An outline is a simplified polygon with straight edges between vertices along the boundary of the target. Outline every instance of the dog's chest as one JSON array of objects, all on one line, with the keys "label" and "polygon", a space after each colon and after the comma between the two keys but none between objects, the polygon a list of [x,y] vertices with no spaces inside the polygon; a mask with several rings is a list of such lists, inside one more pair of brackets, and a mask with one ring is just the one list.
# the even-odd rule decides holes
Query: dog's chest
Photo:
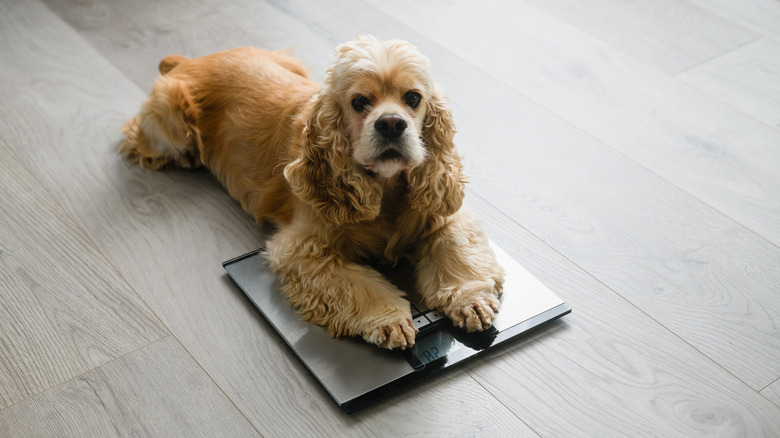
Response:
[{"label": "dog's chest", "polygon": [[374,220],[362,222],[348,228],[344,236],[352,250],[347,252],[360,256],[376,259],[385,259],[393,262],[404,256],[422,233],[424,226],[422,215],[411,209],[407,199],[407,184],[400,178],[386,183],[381,205],[380,213]]}]

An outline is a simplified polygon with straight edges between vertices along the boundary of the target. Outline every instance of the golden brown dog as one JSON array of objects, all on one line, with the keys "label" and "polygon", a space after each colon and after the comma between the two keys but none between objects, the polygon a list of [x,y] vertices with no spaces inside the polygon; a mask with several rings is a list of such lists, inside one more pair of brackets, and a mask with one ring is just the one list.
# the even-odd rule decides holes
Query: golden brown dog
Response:
[{"label": "golden brown dog", "polygon": [[284,293],[306,320],[328,327],[334,336],[357,336],[385,348],[404,348],[413,345],[416,331],[404,293],[364,262],[376,258],[394,263],[404,256],[416,266],[418,291],[425,304],[446,314],[455,324],[472,332],[490,327],[497,311],[504,276],[475,217],[460,209],[465,192],[461,163],[453,142],[455,130],[446,99],[432,80],[427,59],[407,43],[394,40],[381,43],[372,37],[364,36],[338,47],[322,86],[311,81],[302,65],[285,53],[243,47],[193,59],[170,55],[160,62],[160,76],[139,114],[125,125],[121,153],[131,161],[155,170],[170,164],[186,167],[206,166],[257,221],[272,220],[279,228],[266,245],[271,267],[280,273]]}]

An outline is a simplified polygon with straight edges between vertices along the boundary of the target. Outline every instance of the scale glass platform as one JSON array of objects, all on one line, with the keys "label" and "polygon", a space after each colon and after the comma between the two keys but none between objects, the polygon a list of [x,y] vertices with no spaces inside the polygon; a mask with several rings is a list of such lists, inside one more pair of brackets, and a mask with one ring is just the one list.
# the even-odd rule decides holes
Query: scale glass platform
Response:
[{"label": "scale glass platform", "polygon": [[[418,333],[413,347],[403,351],[382,349],[353,338],[333,339],[325,328],[303,321],[281,292],[277,274],[268,267],[261,249],[222,263],[228,274],[247,296],[343,410],[351,412],[388,394],[413,384],[438,372],[522,335],[532,329],[569,313],[571,309],[567,304],[495,244],[490,242],[498,261],[507,273],[499,313],[492,328],[483,332],[469,333],[456,327],[445,317],[435,312],[426,315],[425,325],[429,326]],[[413,291],[408,290],[414,283],[411,270],[385,273],[389,280],[408,293],[411,299],[410,306],[416,305]]]}]

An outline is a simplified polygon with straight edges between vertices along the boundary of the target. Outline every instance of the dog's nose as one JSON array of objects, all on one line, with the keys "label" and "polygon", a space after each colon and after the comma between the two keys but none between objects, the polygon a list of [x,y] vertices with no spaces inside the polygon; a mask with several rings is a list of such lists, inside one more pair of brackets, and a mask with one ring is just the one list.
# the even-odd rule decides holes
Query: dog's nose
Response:
[{"label": "dog's nose", "polygon": [[381,134],[385,138],[389,140],[393,140],[401,135],[407,127],[407,123],[402,116],[395,114],[384,114],[377,119],[374,124],[375,130]]}]

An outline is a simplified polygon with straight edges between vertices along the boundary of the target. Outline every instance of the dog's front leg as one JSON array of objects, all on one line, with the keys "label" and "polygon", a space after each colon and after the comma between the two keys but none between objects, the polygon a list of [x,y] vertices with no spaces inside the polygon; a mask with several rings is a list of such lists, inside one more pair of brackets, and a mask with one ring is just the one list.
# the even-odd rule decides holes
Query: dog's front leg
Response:
[{"label": "dog's front leg", "polygon": [[417,288],[428,308],[440,310],[450,318],[455,325],[470,331],[481,331],[490,327],[499,309],[499,297],[505,276],[505,272],[497,262],[488,240],[478,221],[471,213],[464,209],[446,219],[445,224],[418,245],[415,251],[414,260],[417,266]]},{"label": "dog's front leg", "polygon": [[316,236],[305,237],[281,229],[268,244],[268,254],[271,267],[281,275],[283,291],[297,311],[308,321],[328,328],[333,336],[361,336],[365,341],[388,349],[399,348],[404,349],[413,345],[417,330],[413,324],[409,302],[403,298],[404,293],[373,269],[345,259],[320,243]]}]

